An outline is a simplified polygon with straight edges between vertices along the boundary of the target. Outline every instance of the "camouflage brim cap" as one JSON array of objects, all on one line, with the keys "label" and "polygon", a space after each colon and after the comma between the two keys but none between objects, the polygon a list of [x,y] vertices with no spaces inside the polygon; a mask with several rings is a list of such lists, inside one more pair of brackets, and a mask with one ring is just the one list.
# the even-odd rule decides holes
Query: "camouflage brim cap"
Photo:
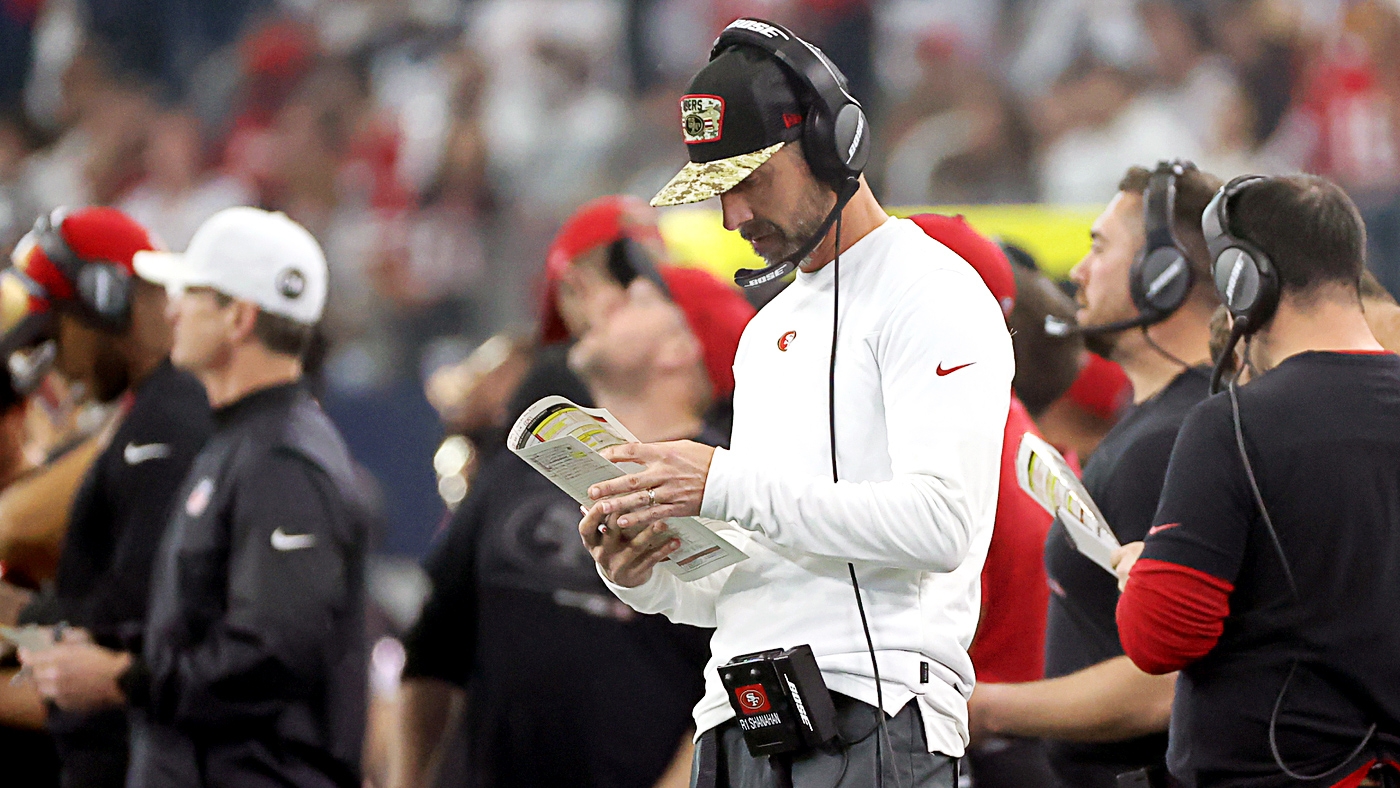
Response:
[{"label": "camouflage brim cap", "polygon": [[729,191],[786,145],[801,138],[804,110],[785,71],[765,53],[754,47],[740,45],[722,52],[695,76],[680,103],[682,132],[690,161],[650,202],[654,207],[701,202]]},{"label": "camouflage brim cap", "polygon": [[679,205],[700,202],[721,195],[734,187],[765,162],[785,144],[781,142],[754,152],[709,162],[687,164],[652,199],[650,204],[655,207]]}]

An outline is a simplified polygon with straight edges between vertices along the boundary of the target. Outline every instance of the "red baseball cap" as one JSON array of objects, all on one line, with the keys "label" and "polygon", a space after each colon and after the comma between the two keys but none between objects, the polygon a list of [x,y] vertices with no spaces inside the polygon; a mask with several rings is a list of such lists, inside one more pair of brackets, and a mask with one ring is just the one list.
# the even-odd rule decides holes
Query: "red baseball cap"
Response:
[{"label": "red baseball cap", "polygon": [[701,344],[705,363],[715,397],[724,398],[731,395],[734,388],[733,365],[739,341],[748,322],[755,314],[755,309],[734,287],[704,270],[663,265],[659,271],[669,290],[673,301],[684,313],[692,332]]},{"label": "red baseball cap", "polygon": [[608,195],[585,203],[567,219],[555,237],[547,253],[541,314],[541,341],[547,344],[567,339],[569,335],[558,309],[558,284],[563,274],[577,257],[595,248],[626,238],[641,241],[661,239],[654,212],[643,200],[626,195]]},{"label": "red baseball cap", "polygon": [[962,215],[950,216],[934,214],[920,214],[908,217],[933,239],[938,241],[969,263],[979,274],[1000,305],[1004,316],[1009,315],[1014,305],[1016,290],[1014,274],[1009,261],[1000,246],[972,228]]},{"label": "red baseball cap", "polygon": [[1116,420],[1131,401],[1132,397],[1131,383],[1119,365],[1094,353],[1085,353],[1086,359],[1077,378],[1065,396],[1083,410],[1101,419]]},{"label": "red baseball cap", "polygon": [[[656,212],[641,199],[625,195],[611,195],[595,199],[582,206],[566,221],[549,249],[546,261],[541,321],[541,341],[547,343],[565,340],[569,335],[558,309],[558,283],[565,272],[579,256],[595,248],[627,238],[639,241],[661,241],[661,236],[656,221]],[[755,310],[736,289],[703,270],[659,264],[658,269],[674,303],[684,312],[690,328],[702,345],[705,363],[716,397],[728,397],[734,388],[732,367],[740,336]]]},{"label": "red baseball cap", "polygon": [[61,208],[40,217],[34,228],[18,242],[11,256],[12,266],[0,274],[0,350],[8,352],[46,338],[43,326],[53,311],[76,302],[77,292],[74,271],[68,270],[63,261],[52,260],[44,246],[52,247],[52,241],[45,241],[45,235],[57,233],[69,252],[80,261],[94,261],[115,265],[134,275],[133,258],[137,252],[159,249],[160,245],[147,229],[119,210],[106,207],[90,207],[71,211]]}]

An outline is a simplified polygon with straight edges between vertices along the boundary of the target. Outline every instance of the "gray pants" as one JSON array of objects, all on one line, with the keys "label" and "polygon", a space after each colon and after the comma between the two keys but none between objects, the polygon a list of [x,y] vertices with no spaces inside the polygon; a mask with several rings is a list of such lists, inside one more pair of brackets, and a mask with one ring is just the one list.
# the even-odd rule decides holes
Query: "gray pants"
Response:
[{"label": "gray pants", "polygon": [[[691,788],[873,788],[876,784],[876,752],[879,725],[874,707],[833,692],[840,732],[839,745],[786,756],[754,758],[749,752],[737,723],[731,720],[703,734],[695,749]],[[911,700],[896,716],[887,720],[888,737],[881,755],[884,788],[957,788],[958,760],[945,755],[929,752],[917,703]]]}]

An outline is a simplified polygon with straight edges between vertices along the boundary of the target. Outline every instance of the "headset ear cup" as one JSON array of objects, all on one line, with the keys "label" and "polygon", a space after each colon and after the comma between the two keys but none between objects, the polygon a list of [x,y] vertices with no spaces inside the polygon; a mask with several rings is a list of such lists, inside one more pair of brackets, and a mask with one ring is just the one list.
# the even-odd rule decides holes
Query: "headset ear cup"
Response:
[{"label": "headset ear cup", "polygon": [[846,104],[839,111],[834,124],[836,149],[846,177],[859,176],[867,162],[870,150],[870,134],[867,120],[862,108],[855,104]]},{"label": "headset ear cup", "polygon": [[1171,315],[1184,303],[1193,283],[1193,275],[1188,261],[1176,247],[1158,247],[1143,257],[1135,266],[1131,285],[1135,302],[1141,311],[1165,315]]},{"label": "headset ear cup", "polygon": [[803,125],[802,143],[804,156],[814,176],[823,183],[835,183],[841,179],[842,169],[841,164],[836,154],[836,142],[833,134],[834,124],[830,122],[819,102],[811,102],[806,114]]},{"label": "headset ear cup", "polygon": [[821,181],[836,187],[854,177],[859,177],[869,156],[869,132],[863,111],[857,104],[845,104],[835,119],[829,118],[823,108],[814,101],[804,121],[803,136],[804,155],[814,175]]},{"label": "headset ear cup", "polygon": [[1144,284],[1144,273],[1145,255],[1140,254],[1135,257],[1129,270],[1128,279],[1129,291],[1131,300],[1138,312],[1144,315],[1155,315],[1155,311],[1148,302],[1146,296],[1146,288]]},{"label": "headset ear cup", "polygon": [[80,301],[91,315],[104,329],[120,331],[128,325],[130,313],[131,277],[127,271],[113,264],[92,262],[83,266],[78,275],[77,290]]},{"label": "headset ear cup", "polygon": [[1278,306],[1281,297],[1280,286],[1276,273],[1269,258],[1260,251],[1256,250],[1253,256],[1254,266],[1258,276],[1258,295],[1250,319],[1250,326],[1262,327],[1272,318]]},{"label": "headset ear cup", "polygon": [[1263,253],[1237,239],[1214,259],[1213,272],[1217,292],[1222,302],[1236,319],[1248,318],[1251,332],[1260,329],[1272,316],[1279,301],[1279,284],[1271,264]]}]

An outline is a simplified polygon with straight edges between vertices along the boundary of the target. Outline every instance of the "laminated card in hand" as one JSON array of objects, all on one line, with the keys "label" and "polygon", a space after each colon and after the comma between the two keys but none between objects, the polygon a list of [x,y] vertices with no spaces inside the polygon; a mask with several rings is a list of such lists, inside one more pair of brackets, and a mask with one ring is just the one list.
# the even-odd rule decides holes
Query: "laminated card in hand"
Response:
[{"label": "laminated card in hand", "polygon": [[1120,545],[1104,518],[1071,468],[1055,448],[1037,436],[1028,432],[1023,437],[1019,447],[1016,467],[1019,486],[1049,512],[1061,521],[1078,551],[1109,572],[1113,573],[1112,555]]},{"label": "laminated card in hand", "polygon": [[[638,440],[606,410],[584,408],[562,397],[552,396],[541,399],[524,412],[512,428],[507,440],[509,449],[582,505],[592,506],[587,491],[594,484],[640,470],[643,466],[632,463],[613,464],[597,452],[606,447]],[[681,539],[680,547],[659,564],[682,580],[692,581],[745,559],[747,555],[711,530],[726,523],[697,517],[673,517],[666,520],[669,533]]]}]

